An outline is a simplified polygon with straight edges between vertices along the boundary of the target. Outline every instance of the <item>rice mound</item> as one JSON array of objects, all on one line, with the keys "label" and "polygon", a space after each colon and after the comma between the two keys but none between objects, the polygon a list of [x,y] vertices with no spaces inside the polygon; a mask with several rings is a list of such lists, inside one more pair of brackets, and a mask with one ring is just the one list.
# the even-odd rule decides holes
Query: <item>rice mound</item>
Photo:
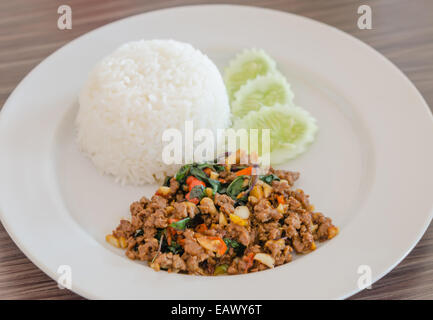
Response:
[{"label": "rice mound", "polygon": [[230,124],[230,109],[225,86],[217,67],[208,57],[188,44],[172,40],[141,40],[124,44],[97,64],[93,69],[79,95],[79,110],[76,120],[77,140],[81,150],[88,155],[98,169],[103,173],[113,175],[115,179],[123,184],[140,185],[159,181],[167,175],[174,175],[179,165],[166,165],[162,160],[162,152],[165,144],[161,141],[164,129],[173,128],[180,129],[183,135],[185,120],[193,120],[194,130],[202,128],[210,129],[217,138],[217,129],[227,128]]}]

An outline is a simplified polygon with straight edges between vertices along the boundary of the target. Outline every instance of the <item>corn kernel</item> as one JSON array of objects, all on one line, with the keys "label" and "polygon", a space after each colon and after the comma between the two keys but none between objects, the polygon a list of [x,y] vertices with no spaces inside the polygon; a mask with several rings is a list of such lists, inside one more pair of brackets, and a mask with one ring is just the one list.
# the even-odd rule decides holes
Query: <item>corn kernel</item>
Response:
[{"label": "corn kernel", "polygon": [[106,241],[112,245],[118,248],[120,248],[120,244],[118,239],[112,235],[107,235],[106,237]]},{"label": "corn kernel", "polygon": [[207,187],[205,190],[205,194],[208,196],[206,197],[213,198],[213,190],[211,188]]},{"label": "corn kernel", "polygon": [[317,247],[314,241],[313,241],[311,245],[311,249],[310,247],[311,250],[315,250]]},{"label": "corn kernel", "polygon": [[241,218],[236,215],[232,214],[229,215],[231,221],[236,224],[240,225],[241,226],[247,226],[248,224],[248,220],[244,219]]},{"label": "corn kernel", "polygon": [[169,195],[171,193],[171,189],[170,188],[165,186],[160,186],[162,187],[159,187],[156,194],[158,195],[165,196]]},{"label": "corn kernel", "polygon": [[262,186],[257,185],[251,190],[250,195],[252,196],[259,200],[263,198],[263,190]]},{"label": "corn kernel", "polygon": [[334,226],[332,226],[328,228],[328,239],[331,239],[336,236],[339,232],[339,228]]},{"label": "corn kernel", "polygon": [[127,239],[126,241],[125,236],[124,238],[123,236],[119,238],[119,243],[121,248],[126,248],[127,246]]}]

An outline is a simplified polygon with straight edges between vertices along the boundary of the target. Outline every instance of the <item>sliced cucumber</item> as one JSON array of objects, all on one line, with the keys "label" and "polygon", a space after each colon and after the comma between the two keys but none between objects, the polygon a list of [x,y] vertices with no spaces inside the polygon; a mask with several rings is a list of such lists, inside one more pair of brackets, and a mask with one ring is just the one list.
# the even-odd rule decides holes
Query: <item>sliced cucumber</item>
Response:
[{"label": "sliced cucumber", "polygon": [[318,129],[315,119],[305,110],[299,107],[283,105],[276,105],[272,107],[263,107],[257,111],[252,111],[244,117],[235,121],[233,127],[235,129],[259,129],[258,140],[258,150],[248,150],[255,151],[261,156],[263,149],[262,140],[261,129],[270,129],[270,144],[269,146],[271,163],[276,164],[291,159],[304,152],[309,144],[314,141],[315,135]]},{"label": "sliced cucumber", "polygon": [[230,100],[233,100],[235,94],[240,88],[244,84],[249,80],[255,78],[259,75],[264,75],[268,73],[276,71],[276,62],[266,54],[263,50],[257,49],[248,49],[250,50],[245,50],[236,56],[229,64],[225,71],[224,79]]},{"label": "sliced cucumber", "polygon": [[254,79],[250,80],[246,83],[235,93],[234,100],[232,104],[232,112],[235,117],[242,117],[246,115],[251,111],[257,111],[263,106],[271,107],[277,104],[288,105],[292,105],[294,95],[284,76],[278,73],[271,73],[263,76],[259,76]]}]

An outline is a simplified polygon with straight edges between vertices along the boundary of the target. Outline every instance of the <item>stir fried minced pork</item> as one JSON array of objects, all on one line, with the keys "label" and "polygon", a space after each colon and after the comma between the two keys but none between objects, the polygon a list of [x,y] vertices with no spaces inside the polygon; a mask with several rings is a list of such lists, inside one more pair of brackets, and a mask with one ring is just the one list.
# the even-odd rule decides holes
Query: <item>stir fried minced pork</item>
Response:
[{"label": "stir fried minced pork", "polygon": [[316,249],[316,242],[330,239],[338,234],[338,228],[332,224],[331,219],[315,211],[304,191],[293,187],[300,174],[296,172],[270,169],[265,175],[255,175],[254,165],[205,163],[186,165],[182,167],[174,177],[167,177],[165,182],[150,199],[144,197],[130,205],[131,221],[122,220],[112,234],[107,236],[107,241],[118,247],[126,249],[126,256],[133,260],[147,261],[154,270],[201,275],[237,274],[260,271],[290,262],[294,253],[301,254],[308,253]]}]

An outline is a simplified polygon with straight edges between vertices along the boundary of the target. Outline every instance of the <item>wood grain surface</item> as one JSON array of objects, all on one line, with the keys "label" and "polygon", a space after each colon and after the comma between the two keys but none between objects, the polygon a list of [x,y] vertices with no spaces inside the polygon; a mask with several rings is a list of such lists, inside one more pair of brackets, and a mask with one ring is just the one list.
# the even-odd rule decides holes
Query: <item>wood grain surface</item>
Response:
[{"label": "wood grain surface", "polygon": [[[305,16],[336,27],[360,39],[375,48],[400,68],[413,82],[422,94],[429,105],[433,107],[433,0],[375,0],[367,1],[345,0],[258,0],[254,1],[218,1],[218,3],[232,3],[272,8]],[[31,0],[1,0],[0,5],[0,108],[21,79],[41,61],[57,49],[73,39],[93,29],[124,17],[156,9],[191,4],[215,3],[214,1],[192,0],[142,0]],[[372,286],[372,290],[365,290],[351,299],[433,299],[433,229],[431,225],[425,235],[408,257],[391,272]],[[9,237],[4,228],[0,224],[0,299],[80,299],[81,297],[67,290],[58,289],[57,284],[30,262]],[[373,30],[360,30],[357,26],[357,8],[362,4],[370,4],[373,14]],[[62,3],[72,6],[73,18],[72,30],[58,30],[57,25],[57,9]]]}]

